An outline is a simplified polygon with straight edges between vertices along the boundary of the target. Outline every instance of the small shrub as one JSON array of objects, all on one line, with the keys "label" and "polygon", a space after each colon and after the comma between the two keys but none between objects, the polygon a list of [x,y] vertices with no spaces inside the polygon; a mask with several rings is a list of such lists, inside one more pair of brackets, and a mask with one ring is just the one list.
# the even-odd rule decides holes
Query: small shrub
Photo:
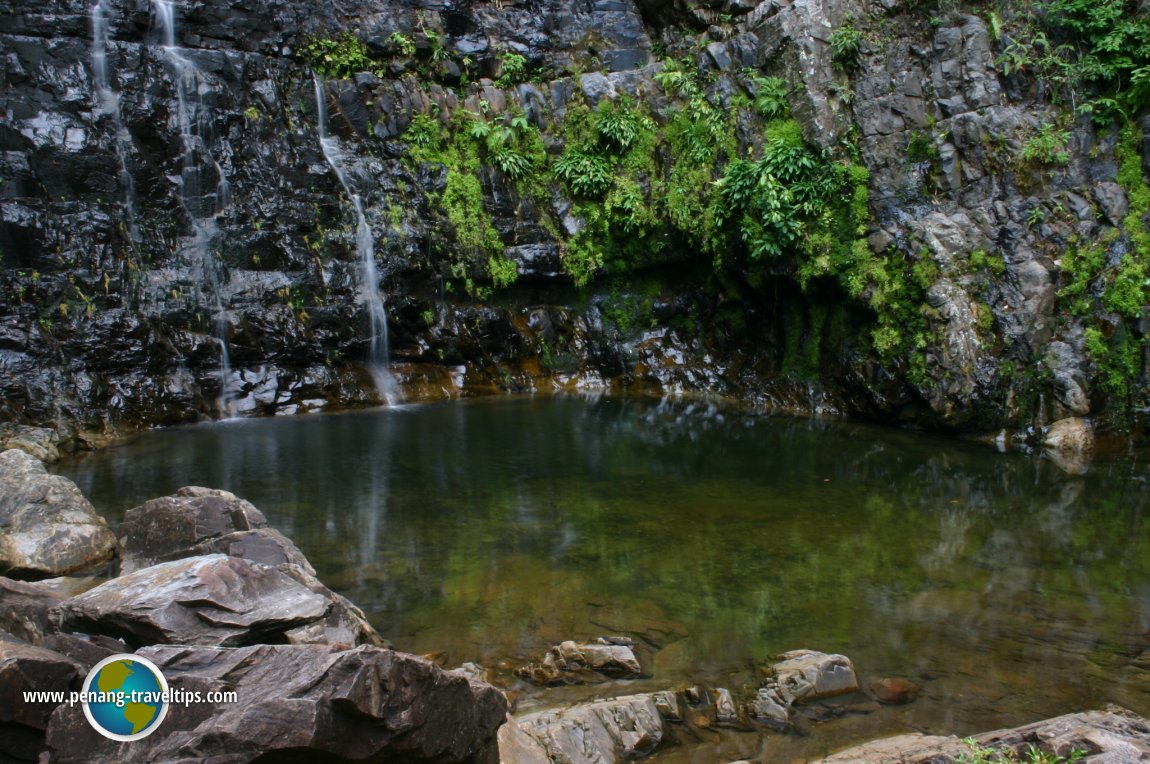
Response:
[{"label": "small shrub", "polygon": [[602,156],[577,150],[569,150],[555,163],[554,174],[567,183],[576,194],[588,198],[597,198],[602,196],[610,185],[613,175],[610,162]]},{"label": "small shrub", "polygon": [[852,69],[858,66],[858,59],[861,51],[864,38],[863,33],[854,26],[852,18],[847,17],[840,26],[833,30],[828,41],[831,49],[832,59],[836,65],[844,69]]},{"label": "small shrub", "polygon": [[1021,156],[1024,161],[1042,164],[1055,164],[1064,165],[1068,163],[1070,158],[1069,145],[1071,134],[1069,130],[1063,129],[1051,122],[1042,126],[1037,134],[1028,139],[1023,148]]}]

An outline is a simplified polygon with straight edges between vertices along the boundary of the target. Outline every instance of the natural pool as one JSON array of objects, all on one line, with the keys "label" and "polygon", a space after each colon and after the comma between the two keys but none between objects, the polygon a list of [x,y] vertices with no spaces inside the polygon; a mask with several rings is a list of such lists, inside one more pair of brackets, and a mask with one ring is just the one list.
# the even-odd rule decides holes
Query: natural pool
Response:
[{"label": "natural pool", "polygon": [[655,645],[650,679],[586,688],[521,691],[520,708],[702,682],[738,690],[752,686],[755,669],[783,650],[805,647],[850,655],[865,682],[883,676],[909,677],[924,688],[916,703],[823,723],[805,737],[707,732],[703,747],[660,752],[652,761],[714,761],[764,753],[774,760],[796,760],[885,734],[913,730],[962,735],[1114,702],[1150,715],[1150,466],[1134,457],[1100,463],[1084,476],[1067,476],[1049,461],[944,439],[840,422],[753,416],[705,402],[590,398],[496,398],[326,416],[236,421],[149,433],[132,442],[59,465],[113,522],[125,509],[189,484],[226,488],[251,501],[301,547],[326,583],[355,601],[395,647],[418,653],[443,652],[452,666],[470,660],[503,670],[536,658],[561,639],[628,633]]}]

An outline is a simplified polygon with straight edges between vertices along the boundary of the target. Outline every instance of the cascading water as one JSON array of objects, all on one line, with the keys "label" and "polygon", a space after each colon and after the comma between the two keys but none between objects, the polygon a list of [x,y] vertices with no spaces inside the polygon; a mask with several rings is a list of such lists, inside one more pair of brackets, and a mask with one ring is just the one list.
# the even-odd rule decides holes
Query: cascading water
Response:
[{"label": "cascading water", "polygon": [[93,36],[91,59],[97,100],[96,107],[98,111],[111,117],[115,131],[114,145],[120,165],[119,182],[124,191],[124,201],[125,219],[131,240],[138,243],[140,239],[137,221],[135,187],[134,179],[129,169],[127,156],[131,145],[131,139],[122,119],[119,102],[119,95],[112,89],[107,64],[107,52],[109,41],[106,0],[99,0],[90,9]]},{"label": "cascading water", "polygon": [[[213,313],[212,323],[220,349],[220,392],[217,404],[221,417],[232,416],[232,398],[229,387],[231,372],[227,338],[228,324],[223,295],[224,271],[222,262],[213,254],[212,247],[218,233],[216,218],[228,205],[230,187],[222,166],[211,153],[212,133],[202,94],[203,74],[177,44],[176,6],[171,0],[153,0],[156,25],[165,59],[170,67],[177,90],[177,118],[182,144],[181,166],[179,180],[181,202],[191,222],[193,233],[188,246],[194,269],[198,271],[197,290],[202,285],[208,294],[198,293],[199,302],[208,304]],[[217,179],[210,190],[205,190],[204,176],[212,175]]]},{"label": "cascading water", "polygon": [[396,403],[396,386],[388,366],[390,356],[385,298],[380,290],[372,233],[367,221],[361,196],[353,190],[348,177],[341,165],[342,153],[335,139],[327,134],[327,107],[323,80],[316,74],[314,80],[318,117],[318,131],[322,152],[352,203],[357,217],[356,239],[357,253],[360,269],[360,296],[368,310],[371,329],[369,366],[377,393],[389,405]]}]

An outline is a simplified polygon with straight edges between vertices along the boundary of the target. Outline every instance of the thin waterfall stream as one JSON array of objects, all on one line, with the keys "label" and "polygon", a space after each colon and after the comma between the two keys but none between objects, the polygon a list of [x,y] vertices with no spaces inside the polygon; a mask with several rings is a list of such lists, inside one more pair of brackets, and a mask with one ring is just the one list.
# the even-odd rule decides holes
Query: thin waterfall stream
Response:
[{"label": "thin waterfall stream", "polygon": [[356,244],[360,283],[360,298],[367,308],[370,321],[370,340],[368,366],[377,392],[381,400],[390,406],[397,402],[395,383],[389,368],[390,352],[385,298],[379,287],[379,279],[372,231],[367,221],[362,197],[354,189],[341,163],[343,154],[336,140],[327,133],[328,114],[323,80],[316,74],[314,80],[318,119],[317,129],[323,155],[352,203],[356,216]]},{"label": "thin waterfall stream", "polygon": [[[153,0],[156,25],[165,60],[170,67],[177,89],[177,117],[183,149],[179,176],[180,200],[189,218],[193,230],[188,247],[193,267],[199,277],[200,304],[206,304],[212,312],[212,327],[220,349],[220,390],[216,405],[222,418],[229,418],[233,412],[233,397],[230,390],[231,366],[228,344],[229,327],[223,293],[226,276],[223,263],[214,253],[213,246],[218,234],[217,217],[228,207],[230,185],[223,167],[211,153],[212,133],[203,99],[202,72],[178,44],[176,6],[171,0]],[[214,176],[215,181],[207,191],[203,178]]]}]

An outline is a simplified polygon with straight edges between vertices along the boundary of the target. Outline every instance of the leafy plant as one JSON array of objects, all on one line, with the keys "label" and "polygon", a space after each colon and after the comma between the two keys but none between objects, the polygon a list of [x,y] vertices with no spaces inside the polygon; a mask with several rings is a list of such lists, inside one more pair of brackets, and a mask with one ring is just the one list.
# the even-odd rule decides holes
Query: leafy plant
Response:
[{"label": "leafy plant", "polygon": [[399,55],[406,58],[410,58],[414,56],[416,52],[416,46],[414,41],[410,36],[398,31],[391,33],[389,38],[389,42]]},{"label": "leafy plant", "polygon": [[863,33],[854,26],[852,17],[847,16],[839,26],[832,31],[828,41],[834,63],[844,69],[852,69],[858,66],[858,61],[864,39]]},{"label": "leafy plant", "polygon": [[611,164],[607,159],[599,155],[576,150],[569,150],[556,161],[553,170],[555,175],[566,182],[576,194],[589,198],[601,197],[605,193],[611,182],[613,176]]},{"label": "leafy plant", "polygon": [[514,52],[507,52],[501,57],[500,76],[496,82],[498,87],[506,89],[517,83],[522,82],[525,77],[527,69],[527,60],[525,56]]},{"label": "leafy plant", "polygon": [[789,110],[789,105],[787,100],[790,90],[785,81],[776,77],[765,77],[752,80],[755,88],[755,94],[752,103],[754,110],[767,119],[775,119],[784,118]]},{"label": "leafy plant", "polygon": [[377,62],[368,53],[364,43],[352,33],[348,32],[334,38],[309,38],[302,46],[302,54],[314,71],[327,78],[346,79],[360,72],[376,70]]},{"label": "leafy plant", "polygon": [[1037,133],[1027,140],[1022,149],[1021,158],[1025,161],[1046,164],[1067,164],[1070,158],[1069,145],[1071,134],[1069,130],[1064,129],[1053,123],[1047,123],[1041,127]]},{"label": "leafy plant", "polygon": [[981,745],[972,738],[967,738],[963,740],[969,751],[962,754],[956,759],[957,764],[1068,764],[1081,761],[1085,756],[1085,750],[1075,748],[1068,758],[1054,754],[1046,753],[1032,744],[1028,745],[1024,753],[1020,755],[1010,748],[993,748]]}]

